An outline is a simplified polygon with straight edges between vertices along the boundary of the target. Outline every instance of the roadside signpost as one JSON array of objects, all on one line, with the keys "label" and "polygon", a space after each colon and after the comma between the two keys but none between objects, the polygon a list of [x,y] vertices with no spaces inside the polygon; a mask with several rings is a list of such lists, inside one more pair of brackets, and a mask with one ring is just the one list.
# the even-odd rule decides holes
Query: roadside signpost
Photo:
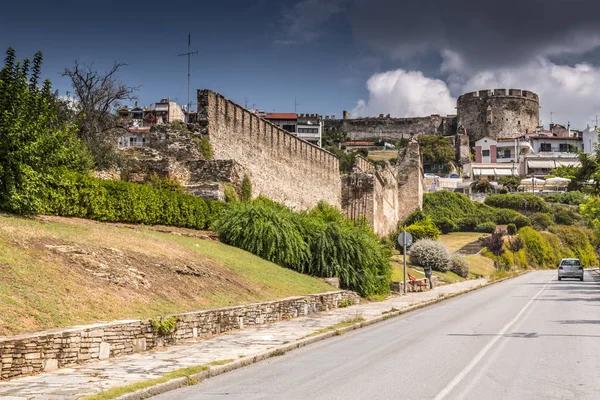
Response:
[{"label": "roadside signpost", "polygon": [[407,290],[406,289],[406,280],[407,276],[406,265],[406,251],[409,246],[413,244],[413,237],[410,233],[406,231],[402,231],[398,237],[398,244],[403,247],[403,265],[404,269],[403,276],[403,294],[406,294]]}]

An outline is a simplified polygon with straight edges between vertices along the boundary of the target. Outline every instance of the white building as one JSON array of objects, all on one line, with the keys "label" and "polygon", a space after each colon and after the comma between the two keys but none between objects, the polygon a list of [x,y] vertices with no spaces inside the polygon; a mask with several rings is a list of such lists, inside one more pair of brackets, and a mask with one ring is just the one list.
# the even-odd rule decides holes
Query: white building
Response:
[{"label": "white building", "polygon": [[588,127],[584,130],[582,132],[583,151],[586,153],[591,154],[595,152],[595,148],[598,143],[598,137],[600,130],[600,128],[596,127]]},{"label": "white building", "polygon": [[302,139],[320,147],[323,127],[323,121],[321,116],[317,114],[301,114],[299,115],[295,113],[278,113],[260,112],[256,112],[261,118],[265,119]]}]

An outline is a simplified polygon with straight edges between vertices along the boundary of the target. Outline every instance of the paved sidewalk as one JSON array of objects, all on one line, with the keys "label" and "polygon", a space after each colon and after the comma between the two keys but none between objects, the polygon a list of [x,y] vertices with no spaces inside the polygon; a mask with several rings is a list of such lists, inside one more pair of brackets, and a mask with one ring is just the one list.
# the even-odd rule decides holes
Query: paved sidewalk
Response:
[{"label": "paved sidewalk", "polygon": [[247,329],[207,339],[143,353],[119,357],[75,367],[12,380],[0,383],[0,399],[75,399],[84,395],[95,394],[111,388],[158,377],[176,369],[207,364],[214,361],[250,357],[271,349],[294,342],[310,334],[352,318],[361,317],[368,321],[380,318],[384,312],[388,312],[393,308],[401,311],[410,307],[435,300],[441,297],[455,294],[473,289],[486,283],[486,279],[477,279],[435,288],[431,291],[394,297],[381,302],[369,303],[343,308],[299,318]]}]

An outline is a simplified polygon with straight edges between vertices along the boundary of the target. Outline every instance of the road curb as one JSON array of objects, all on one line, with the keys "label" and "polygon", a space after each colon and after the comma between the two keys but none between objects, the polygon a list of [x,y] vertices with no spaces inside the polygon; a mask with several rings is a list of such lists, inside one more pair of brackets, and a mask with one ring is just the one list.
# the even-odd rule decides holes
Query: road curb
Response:
[{"label": "road curb", "polygon": [[241,358],[230,363],[218,366],[210,367],[209,369],[190,376],[189,378],[179,378],[117,397],[116,400],[140,400],[180,388],[186,386],[194,385],[201,382],[206,379],[213,377],[274,357],[285,354],[290,351],[310,345],[348,332],[379,323],[428,306],[456,297],[511,279],[524,275],[531,271],[525,271],[514,276],[507,277],[455,293],[450,294],[414,305],[398,311],[393,311],[364,322],[359,322],[347,327],[337,329],[306,338],[298,340],[294,342],[261,352],[253,356]]}]

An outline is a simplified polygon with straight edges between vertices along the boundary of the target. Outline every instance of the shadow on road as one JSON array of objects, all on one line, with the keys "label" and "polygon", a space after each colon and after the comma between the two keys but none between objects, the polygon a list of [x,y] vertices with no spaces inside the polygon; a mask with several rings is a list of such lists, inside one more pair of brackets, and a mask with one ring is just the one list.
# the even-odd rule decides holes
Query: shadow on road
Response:
[{"label": "shadow on road", "polygon": [[587,324],[600,325],[600,320],[562,320],[560,321],[554,321],[561,324]]},{"label": "shadow on road", "polygon": [[579,337],[600,338],[600,335],[574,334],[540,334],[536,332],[531,332],[527,333],[523,332],[517,332],[513,333],[509,333],[500,335],[498,334],[449,334],[446,336],[467,337],[490,337],[499,336],[507,338],[520,338],[531,339],[547,337]]}]

